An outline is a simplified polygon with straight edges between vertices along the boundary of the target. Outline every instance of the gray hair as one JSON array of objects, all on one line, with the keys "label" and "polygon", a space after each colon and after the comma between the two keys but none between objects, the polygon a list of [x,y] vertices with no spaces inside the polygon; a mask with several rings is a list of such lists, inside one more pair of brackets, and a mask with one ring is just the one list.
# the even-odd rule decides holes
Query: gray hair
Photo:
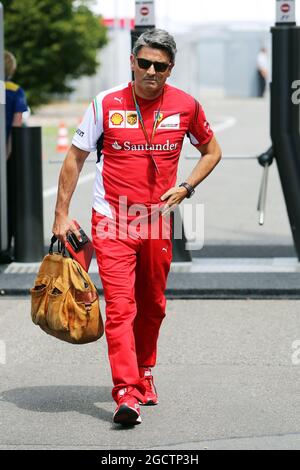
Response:
[{"label": "gray hair", "polygon": [[175,41],[172,35],[170,35],[167,31],[160,29],[149,29],[139,36],[134,45],[132,53],[136,56],[141,48],[145,46],[163,50],[168,54],[171,61],[173,64],[175,61],[175,57],[177,50]]}]

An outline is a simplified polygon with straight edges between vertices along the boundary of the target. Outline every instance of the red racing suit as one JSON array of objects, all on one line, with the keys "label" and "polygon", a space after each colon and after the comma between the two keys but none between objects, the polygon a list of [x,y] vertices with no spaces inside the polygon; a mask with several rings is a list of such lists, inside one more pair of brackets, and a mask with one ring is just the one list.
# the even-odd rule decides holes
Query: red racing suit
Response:
[{"label": "red racing suit", "polygon": [[165,314],[165,298],[164,293],[172,256],[171,228],[167,218],[163,221],[158,208],[165,204],[159,199],[165,192],[176,184],[178,162],[184,138],[187,134],[193,145],[203,145],[210,141],[213,134],[200,104],[190,95],[172,86],[165,84],[163,94],[152,101],[137,97],[138,103],[149,139],[158,112],[158,125],[152,141],[147,143],[135,105],[132,92],[132,84],[128,83],[99,93],[88,108],[72,142],[78,148],[91,152],[97,150],[96,176],[94,186],[92,225],[93,240],[106,303],[106,318],[105,329],[108,346],[108,351],[114,386],[112,394],[115,400],[117,391],[125,386],[132,386],[136,397],[140,399],[145,389],[139,377],[139,367],[153,367],[156,362],[158,333]]}]

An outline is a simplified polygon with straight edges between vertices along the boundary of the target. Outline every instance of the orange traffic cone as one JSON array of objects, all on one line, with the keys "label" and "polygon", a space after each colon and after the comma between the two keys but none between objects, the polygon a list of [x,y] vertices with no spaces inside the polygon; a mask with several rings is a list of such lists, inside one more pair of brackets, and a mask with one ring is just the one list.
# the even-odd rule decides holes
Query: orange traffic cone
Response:
[{"label": "orange traffic cone", "polygon": [[59,125],[57,142],[56,151],[56,152],[60,153],[64,153],[68,150],[69,146],[68,135],[68,131],[64,123],[62,121]]}]

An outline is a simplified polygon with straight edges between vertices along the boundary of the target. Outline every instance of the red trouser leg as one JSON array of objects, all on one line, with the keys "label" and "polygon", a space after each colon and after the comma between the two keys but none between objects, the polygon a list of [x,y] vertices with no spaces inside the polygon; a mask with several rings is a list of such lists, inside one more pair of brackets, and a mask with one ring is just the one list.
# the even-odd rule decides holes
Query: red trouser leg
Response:
[{"label": "red trouser leg", "polygon": [[92,224],[93,240],[106,303],[106,315],[105,330],[108,346],[108,352],[114,386],[112,393],[114,400],[119,389],[128,386],[133,386],[133,393],[137,399],[141,399],[145,390],[143,385],[140,381],[135,348],[135,341],[133,331],[133,324],[136,313],[136,305],[134,292],[135,286],[136,250],[138,250],[141,240],[128,238],[124,241],[114,237],[102,239],[97,234],[97,224],[106,218],[93,210]]},{"label": "red trouser leg", "polygon": [[139,367],[154,367],[156,363],[157,349],[157,342],[161,323],[165,316],[165,310],[166,300],[164,294],[169,270],[172,257],[172,245],[171,240],[159,240],[148,239],[143,241],[142,246],[137,256],[136,281],[135,295],[137,307],[137,313],[134,324],[134,331],[137,359]]},{"label": "red trouser leg", "polygon": [[138,366],[154,366],[156,361],[157,340],[160,326],[165,314],[165,300],[164,293],[172,255],[171,239],[155,239],[138,237],[122,239],[114,236],[103,238],[97,237],[97,224],[107,218],[93,211],[93,241],[95,249],[106,302],[106,318],[105,329],[108,346],[108,352],[114,386],[112,394],[115,400],[118,389],[132,385],[134,395],[140,400],[145,390],[144,386],[140,381]]}]

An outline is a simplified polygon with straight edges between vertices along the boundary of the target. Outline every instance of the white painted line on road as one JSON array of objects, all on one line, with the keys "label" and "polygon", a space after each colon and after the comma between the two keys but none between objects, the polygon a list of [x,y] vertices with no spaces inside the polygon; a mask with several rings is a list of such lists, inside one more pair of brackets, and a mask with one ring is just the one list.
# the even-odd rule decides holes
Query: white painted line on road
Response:
[{"label": "white painted line on road", "polygon": [[228,117],[223,117],[223,122],[216,124],[212,126],[214,132],[221,132],[227,129],[236,125],[237,121],[237,119],[232,116],[226,116]]},{"label": "white painted line on road", "polygon": [[4,272],[4,273],[15,274],[23,274],[38,273],[41,263],[42,262],[29,263],[13,262],[8,265]]},{"label": "white painted line on road", "polygon": [[[237,119],[232,116],[225,116],[221,118],[222,122],[215,124],[211,126],[213,130],[215,133],[219,133],[232,127],[236,125],[237,121]],[[185,158],[188,159],[194,160],[199,159],[199,155],[186,155]],[[226,156],[221,158],[227,158],[246,158],[245,157],[237,156]],[[247,158],[257,158],[255,157],[246,157]]]},{"label": "white painted line on road", "polygon": [[188,265],[185,263],[172,263],[171,268],[171,272],[182,272],[205,273],[293,273],[300,272],[300,264],[297,258],[291,258],[285,257],[287,258],[199,258],[193,259],[193,262]]},{"label": "white painted line on road", "polygon": [[[222,162],[225,158],[225,160],[257,160],[257,156],[241,155],[222,155]],[[199,155],[188,155],[184,158],[191,160],[199,160]]]},{"label": "white painted line on road", "polygon": [[0,364],[5,365],[6,363],[6,345],[5,341],[1,340],[0,341]]},{"label": "white painted line on road", "polygon": [[[287,257],[283,258],[197,258],[190,262],[174,262],[171,266],[171,272],[211,273],[295,273],[300,272],[300,264],[297,258],[290,258]],[[13,262],[5,269],[4,273],[9,274],[18,274],[37,273],[41,263],[19,263]],[[98,266],[95,258],[93,258],[90,266],[89,273],[98,273]]]},{"label": "white painted line on road", "polygon": [[[79,179],[77,185],[77,186],[83,184],[84,184],[94,179],[95,177],[95,172],[91,173],[90,173],[84,176],[79,177]],[[57,186],[51,188],[49,188],[43,191],[43,197],[45,198],[50,197],[57,194]]]}]

